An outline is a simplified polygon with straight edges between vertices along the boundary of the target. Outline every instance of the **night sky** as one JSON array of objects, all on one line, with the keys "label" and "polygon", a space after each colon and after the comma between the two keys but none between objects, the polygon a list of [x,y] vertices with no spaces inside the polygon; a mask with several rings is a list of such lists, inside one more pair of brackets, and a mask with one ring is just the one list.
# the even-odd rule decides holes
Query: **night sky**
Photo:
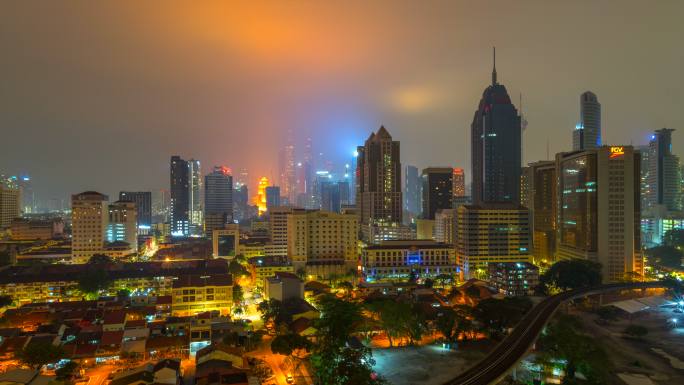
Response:
[{"label": "night sky", "polygon": [[263,6],[237,6],[235,2],[110,1],[29,1],[3,2],[0,11],[0,128],[1,132],[0,174],[30,173],[40,201],[90,189],[113,195],[120,190],[154,190],[168,187],[169,156],[176,154],[201,160],[206,172],[214,163],[248,169],[254,184],[257,177],[277,175],[277,154],[290,129],[301,149],[305,136],[312,136],[315,149],[339,164],[347,161],[356,146],[383,123],[401,144],[402,163],[421,167],[452,165],[470,169],[469,127],[483,89],[490,83],[492,60],[491,47],[496,44],[498,80],[507,87],[517,107],[519,93],[523,93],[523,110],[529,122],[524,138],[525,162],[545,159],[548,139],[551,154],[571,148],[571,134],[579,116],[579,94],[586,90],[595,92],[603,106],[603,141],[612,144],[645,144],[652,129],[674,127],[674,152],[684,156],[684,43],[684,1],[617,1],[463,1],[425,2],[373,1],[321,2],[260,2]]}]

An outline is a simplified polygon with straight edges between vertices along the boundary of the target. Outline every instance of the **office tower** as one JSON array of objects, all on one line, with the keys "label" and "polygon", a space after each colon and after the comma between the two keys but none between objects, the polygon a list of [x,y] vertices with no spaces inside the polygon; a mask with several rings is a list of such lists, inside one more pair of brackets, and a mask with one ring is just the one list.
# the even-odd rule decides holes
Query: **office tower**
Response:
[{"label": "office tower", "polygon": [[138,235],[144,235],[148,234],[152,224],[152,192],[139,192],[121,191],[119,194],[119,201],[134,202],[137,210],[137,219]]},{"label": "office tower", "polygon": [[415,217],[419,216],[422,210],[421,200],[422,192],[422,181],[417,167],[410,165],[405,165],[404,190],[404,209],[407,213],[409,217]]},{"label": "office tower", "polygon": [[190,230],[193,235],[201,235],[203,224],[203,212],[202,181],[200,160],[191,159],[188,161],[189,201],[189,208]]},{"label": "office tower", "polygon": [[[385,228],[400,227],[402,223],[402,206],[400,148],[400,141],[393,141],[391,136],[383,125],[376,133],[372,133],[363,146],[358,147],[357,169],[358,181],[357,196],[356,200],[360,215],[360,222],[365,241],[372,241],[373,228]],[[385,233],[385,231],[375,231],[379,233]]]},{"label": "office tower", "polygon": [[670,211],[680,211],[682,208],[681,195],[682,197],[682,185],[679,162],[679,157],[672,153],[672,142],[671,137],[674,129],[663,128],[655,131],[651,138],[648,156],[649,161],[648,178],[648,192],[647,197],[648,207],[653,207],[657,205],[663,206]]},{"label": "office tower", "polygon": [[488,203],[483,205],[461,205],[456,210],[456,240],[455,245],[458,262],[466,279],[476,277],[482,279],[486,274],[489,263],[500,262],[527,262],[531,260],[531,251],[532,247],[530,215],[527,209],[515,203]]},{"label": "office tower", "polygon": [[351,162],[349,166],[349,173],[350,177],[349,182],[349,200],[348,204],[356,204],[357,174],[357,163],[358,151],[354,150]]},{"label": "office tower", "polygon": [[587,91],[580,96],[580,121],[576,126],[573,132],[573,151],[587,150],[600,147],[602,142],[601,137],[601,106],[595,94],[589,91]]},{"label": "office tower", "polygon": [[106,238],[108,243],[120,242],[124,242],[128,244],[129,249],[133,252],[137,252],[137,238],[138,232],[137,228],[138,220],[136,203],[131,201],[118,201],[109,205],[107,231]]},{"label": "office tower", "polygon": [[[641,205],[642,211],[648,209],[650,205],[649,203],[650,189],[649,183],[650,153],[650,145],[643,145],[641,146],[637,146],[635,149],[639,152],[641,160],[640,167],[640,181],[641,201]],[[650,138],[653,139],[653,136]]]},{"label": "office tower", "polygon": [[337,183],[339,191],[339,196],[340,206],[344,205],[348,205],[352,204],[351,197],[356,194],[351,193],[350,181],[346,177],[345,180],[338,181]]},{"label": "office tower", "polygon": [[36,201],[31,178],[27,175],[21,175],[16,179],[20,190],[21,198],[21,211],[28,214],[36,212]]},{"label": "office tower", "polygon": [[255,198],[255,204],[258,209],[258,215],[260,216],[264,214],[267,210],[266,193],[266,188],[270,185],[269,181],[267,177],[262,177],[259,181],[258,187],[257,194]]},{"label": "office tower", "polygon": [[556,166],[554,161],[538,161],[525,168],[524,173],[527,187],[525,197],[521,204],[529,209],[531,215],[534,251],[533,255],[536,263],[551,263],[555,261],[557,221],[557,207]]},{"label": "office tower", "polygon": [[305,269],[307,274],[320,278],[326,279],[334,275],[338,276],[346,274],[351,270],[355,271],[358,263],[357,240],[358,217],[354,214],[340,214],[315,210],[293,210],[287,217],[287,254],[296,270]]},{"label": "office tower", "polygon": [[321,210],[339,213],[341,209],[341,192],[340,183],[326,181],[322,181],[320,189],[321,189],[321,199],[320,197],[321,205]]},{"label": "office tower", "polygon": [[204,205],[205,214],[204,215],[204,229],[205,233],[208,237],[212,237],[212,231],[216,229],[223,229],[226,224],[233,222],[234,211],[233,210],[233,179],[230,169],[224,166],[214,166],[213,171],[205,176],[204,190],[205,194]]},{"label": "office tower", "polygon": [[266,202],[267,210],[270,210],[275,207],[281,206],[281,190],[279,186],[268,186],[265,190]]},{"label": "office tower", "polygon": [[464,169],[460,168],[453,168],[453,174],[452,178],[453,184],[453,195],[455,198],[466,197],[465,178],[465,174]]},{"label": "office tower", "polygon": [[170,212],[171,232],[172,236],[188,236],[190,233],[190,195],[189,166],[188,162],[182,159],[178,156],[172,156],[170,166]]},{"label": "office tower", "polygon": [[477,205],[492,202],[509,202],[518,204],[519,200],[521,165],[521,119],[504,86],[498,83],[495,62],[492,74],[492,84],[486,88],[480,101],[471,126],[471,148],[473,181],[472,188],[472,202]]},{"label": "office tower", "polygon": [[106,233],[109,215],[108,204],[108,197],[100,193],[92,191],[87,191],[82,193],[72,195],[71,199],[72,221],[72,263],[86,263],[95,254],[102,253],[106,238]]},{"label": "office tower", "polygon": [[435,216],[434,233],[434,238],[436,241],[452,245],[455,244],[456,219],[457,215],[457,211],[454,207],[453,209],[446,209],[438,210]]},{"label": "office tower", "polygon": [[241,221],[245,220],[249,218],[248,211],[249,213],[249,196],[248,189],[247,185],[242,185],[238,183],[235,186],[234,197],[233,195],[234,203],[233,207],[234,209],[234,219]]},{"label": "office tower", "polygon": [[295,148],[291,140],[292,131],[288,131],[288,142],[285,147],[281,150],[280,159],[280,184],[282,196],[287,197],[289,202],[295,202],[297,195],[297,188],[296,167],[294,157]]},{"label": "office tower", "polygon": [[304,186],[304,190],[302,191],[305,195],[304,203],[303,207],[311,207],[315,204],[312,203],[315,199],[313,190],[314,178],[315,177],[314,173],[313,154],[312,141],[310,137],[306,139],[304,148],[303,161]]},{"label": "office tower", "polygon": [[453,169],[448,167],[437,168],[437,167],[426,168],[422,172],[422,219],[434,220],[436,212],[441,209],[449,209],[453,207]]},{"label": "office tower", "polygon": [[152,191],[152,223],[170,223],[170,211],[171,203],[170,190],[166,189],[159,190]]},{"label": "office tower", "polygon": [[4,229],[9,227],[14,219],[21,216],[21,196],[20,189],[16,181],[16,178],[6,178],[0,174],[0,229]]},{"label": "office tower", "polygon": [[604,282],[614,282],[622,280],[626,274],[643,274],[643,262],[641,254],[640,223],[640,169],[640,154],[634,151],[632,146],[604,146],[599,148],[577,152],[556,154],[556,174],[558,178],[558,218],[557,253],[559,258],[575,258],[591,260],[601,263]]},{"label": "office tower", "polygon": [[243,185],[248,185],[249,183],[249,177],[248,170],[245,168],[241,168],[238,173],[237,176],[236,184]]}]

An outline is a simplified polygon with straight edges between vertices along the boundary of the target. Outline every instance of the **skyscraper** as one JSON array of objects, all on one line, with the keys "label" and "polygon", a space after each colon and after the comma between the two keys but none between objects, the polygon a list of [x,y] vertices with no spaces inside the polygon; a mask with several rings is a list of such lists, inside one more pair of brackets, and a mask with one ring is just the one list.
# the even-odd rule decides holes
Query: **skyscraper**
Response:
[{"label": "skyscraper", "polygon": [[215,166],[212,172],[206,175],[204,186],[205,190],[204,208],[205,212],[204,219],[204,228],[206,235],[211,236],[213,229],[223,229],[227,223],[232,223],[234,215],[233,208],[233,179],[230,169],[224,166]]},{"label": "skyscraper", "polygon": [[453,184],[453,197],[465,197],[466,193],[465,188],[465,173],[463,168],[453,168],[453,174],[452,178]]},{"label": "skyscraper", "polygon": [[72,262],[77,263],[86,263],[95,254],[102,253],[104,246],[109,215],[107,196],[93,191],[87,191],[82,193],[73,195],[71,199],[72,231]]},{"label": "skyscraper", "polygon": [[339,213],[341,208],[341,192],[340,183],[327,181],[323,181],[320,188],[321,189],[320,193],[321,197],[320,199],[321,203],[321,210]]},{"label": "skyscraper", "polygon": [[267,210],[270,210],[275,207],[281,206],[281,190],[279,186],[269,186],[265,188],[266,204]]},{"label": "skyscraper", "polygon": [[682,209],[681,194],[681,179],[679,163],[679,157],[672,153],[672,143],[671,136],[674,129],[663,128],[658,130],[651,136],[651,140],[649,144],[648,165],[648,186],[647,200],[649,207],[660,205],[664,206],[668,211],[678,211]]},{"label": "skyscraper", "polygon": [[137,219],[138,235],[144,235],[148,233],[152,224],[152,192],[141,192],[121,191],[119,194],[119,200],[122,201],[135,203],[137,214]]},{"label": "skyscraper", "polygon": [[188,162],[189,199],[190,205],[189,210],[191,233],[195,235],[201,234],[203,225],[203,211],[202,207],[203,203],[202,190],[202,181],[200,160],[190,159]]},{"label": "skyscraper", "polygon": [[556,154],[556,168],[558,195],[557,252],[559,258],[573,258],[586,259],[601,263],[604,282],[620,281],[629,273],[643,274],[643,262],[641,254],[640,207],[640,160],[639,153],[634,151],[632,146],[604,146],[599,148],[576,152]]},{"label": "skyscraper", "polygon": [[437,211],[443,209],[451,209],[453,204],[453,169],[449,167],[445,167],[439,168],[435,167],[427,168],[422,171],[422,219],[434,220]]},{"label": "skyscraper", "polygon": [[527,189],[526,199],[521,200],[521,204],[530,210],[532,221],[532,226],[534,251],[533,255],[536,262],[544,262],[549,263],[554,261],[556,248],[557,214],[557,209],[556,164],[554,161],[538,161],[525,168],[526,179],[528,188]]},{"label": "skyscraper", "polygon": [[601,106],[595,94],[589,91],[585,91],[580,97],[580,121],[576,126],[573,132],[573,151],[591,149],[600,147],[602,142],[601,137]]},{"label": "skyscraper", "polygon": [[359,146],[357,150],[359,154],[357,161],[358,178],[357,197],[356,202],[365,239],[372,240],[372,227],[400,227],[402,222],[402,205],[400,149],[400,141],[393,141],[391,136],[384,126],[381,126],[377,133],[372,133],[366,141],[364,146]]},{"label": "skyscraper", "polygon": [[118,201],[109,205],[107,232],[107,242],[124,242],[128,244],[129,249],[133,252],[137,251],[138,220],[137,215],[136,203],[131,201]]},{"label": "skyscraper", "polygon": [[9,227],[13,219],[21,216],[21,196],[19,187],[14,179],[5,178],[4,176],[0,175],[0,229],[4,229]]},{"label": "skyscraper", "polygon": [[421,194],[422,182],[418,170],[418,168],[412,165],[405,165],[404,190],[404,209],[409,217],[416,218],[420,213],[422,208],[421,203]]},{"label": "skyscraper", "polygon": [[189,235],[190,217],[190,199],[189,194],[190,190],[189,173],[189,163],[178,156],[172,156],[170,166],[170,187],[171,205],[170,210],[171,232],[172,236],[185,236]]},{"label": "skyscraper", "polygon": [[486,88],[480,101],[471,126],[472,166],[473,174],[472,197],[474,205],[493,202],[509,202],[519,204],[519,198],[521,166],[521,120],[516,109],[511,100],[505,87],[497,82],[497,74],[494,60],[494,67],[492,73],[492,84]]},{"label": "skyscraper", "polygon": [[266,193],[266,188],[270,185],[269,181],[267,177],[262,177],[259,182],[258,187],[257,194],[255,198],[255,203],[258,208],[258,215],[262,215],[266,212],[267,208]]},{"label": "skyscraper", "polygon": [[281,192],[282,196],[287,197],[289,202],[295,202],[297,198],[297,183],[295,163],[294,156],[295,148],[289,136],[291,136],[291,131],[288,134],[288,142],[281,151],[280,160],[280,185],[282,190]]}]

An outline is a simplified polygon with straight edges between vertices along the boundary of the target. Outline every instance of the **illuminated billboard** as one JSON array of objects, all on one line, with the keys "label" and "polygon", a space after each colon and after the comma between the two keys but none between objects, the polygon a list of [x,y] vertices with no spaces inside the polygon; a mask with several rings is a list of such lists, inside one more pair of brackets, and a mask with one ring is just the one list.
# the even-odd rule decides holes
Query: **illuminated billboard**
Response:
[{"label": "illuminated billboard", "polygon": [[622,156],[625,154],[624,147],[622,146],[614,146],[610,147],[610,158],[614,158]]}]

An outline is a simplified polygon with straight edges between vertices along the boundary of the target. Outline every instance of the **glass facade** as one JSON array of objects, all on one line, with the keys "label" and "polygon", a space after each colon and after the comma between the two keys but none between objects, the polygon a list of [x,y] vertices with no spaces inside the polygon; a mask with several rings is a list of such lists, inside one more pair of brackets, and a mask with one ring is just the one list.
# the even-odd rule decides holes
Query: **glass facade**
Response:
[{"label": "glass facade", "polygon": [[596,251],[598,246],[597,195],[597,166],[595,154],[585,154],[562,161],[560,183],[561,203],[559,213],[560,241],[561,245],[583,251],[590,252]]}]

